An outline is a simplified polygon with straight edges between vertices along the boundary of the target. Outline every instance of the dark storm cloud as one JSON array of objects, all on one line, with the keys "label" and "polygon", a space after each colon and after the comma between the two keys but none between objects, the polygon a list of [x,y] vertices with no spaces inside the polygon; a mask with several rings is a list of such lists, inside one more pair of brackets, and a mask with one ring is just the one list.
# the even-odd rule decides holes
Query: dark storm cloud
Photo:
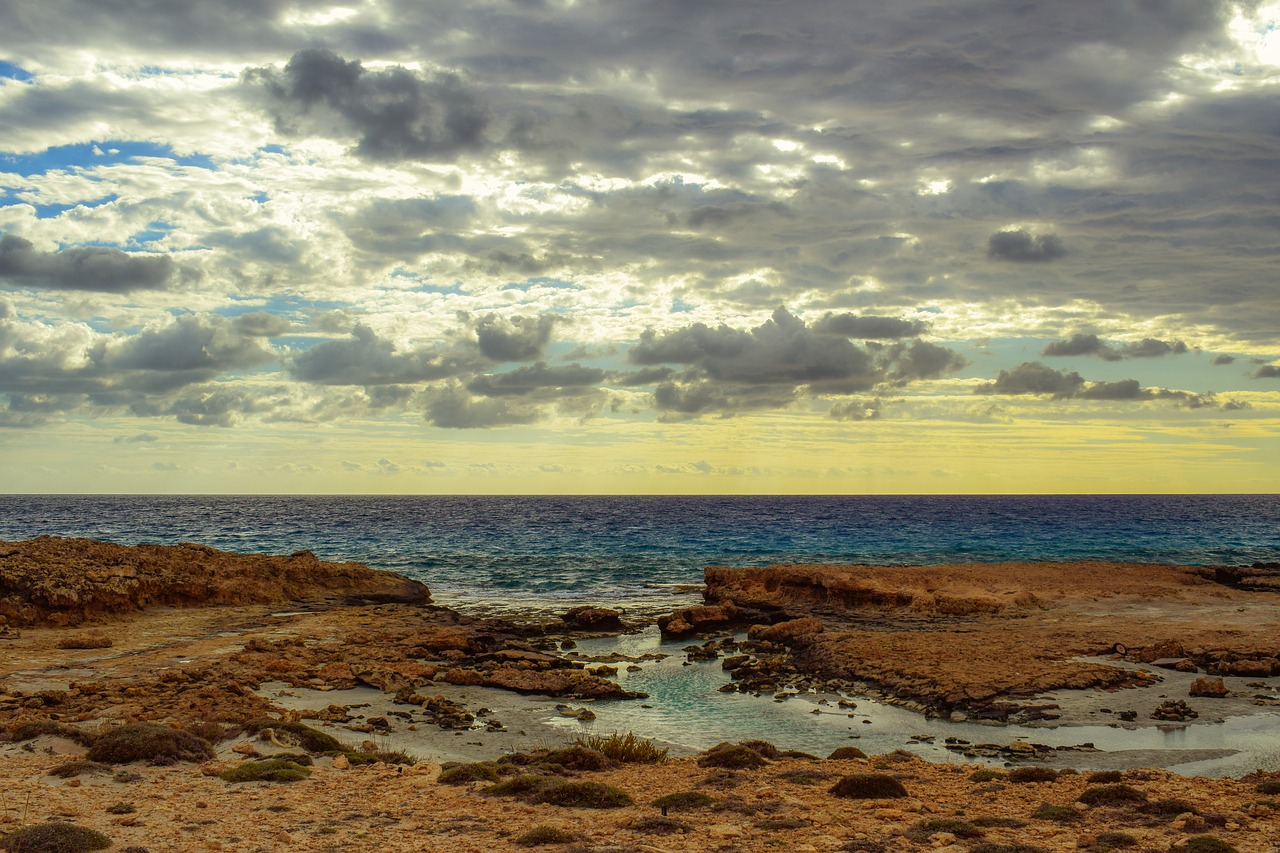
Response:
[{"label": "dark storm cloud", "polygon": [[1256,378],[1260,379],[1267,378],[1280,378],[1280,365],[1268,364],[1260,367],[1252,374],[1252,378]]},{"label": "dark storm cloud", "polygon": [[675,415],[677,419],[711,413],[727,414],[784,407],[797,400],[797,393],[793,387],[773,385],[752,385],[745,383],[722,383],[706,381],[696,381],[680,385],[672,382],[664,382],[655,389],[654,398],[656,408],[666,416]]},{"label": "dark storm cloud", "polygon": [[299,353],[293,358],[290,369],[293,376],[301,381],[332,385],[373,385],[414,383],[458,376],[477,366],[477,359],[464,353],[446,353],[432,346],[400,351],[394,342],[380,337],[374,330],[364,324],[357,324],[352,331],[350,340],[325,342]]},{"label": "dark storm cloud", "polygon": [[179,272],[177,264],[167,255],[138,255],[107,247],[76,247],[48,253],[35,251],[33,243],[15,235],[6,233],[0,236],[0,281],[11,287],[39,289],[78,290],[119,293],[141,290],[160,290],[173,283]]},{"label": "dark storm cloud", "polygon": [[968,362],[955,351],[939,345],[917,340],[909,344],[898,343],[884,349],[878,356],[877,360],[886,367],[886,379],[896,385],[904,385],[913,381],[935,379],[964,367]]},{"label": "dark storm cloud", "polygon": [[989,237],[987,252],[989,258],[1017,262],[1047,262],[1063,257],[1066,253],[1063,243],[1055,234],[1034,235],[1022,230],[996,232]]},{"label": "dark storm cloud", "polygon": [[1235,357],[1227,354],[1223,354],[1214,357],[1211,363],[1216,366],[1222,366],[1229,365],[1235,362]]},{"label": "dark storm cloud", "polygon": [[554,315],[501,317],[491,314],[477,321],[475,329],[481,353],[492,360],[503,362],[532,360],[541,356],[543,349],[550,340],[555,320]]},{"label": "dark storm cloud", "polygon": [[907,320],[899,318],[846,314],[833,314],[829,313],[813,324],[814,332],[842,335],[846,337],[870,340],[879,340],[912,337],[922,334],[927,330],[926,324],[919,320]]},{"label": "dark storm cloud", "polygon": [[369,71],[357,60],[348,61],[327,49],[309,48],[295,53],[281,72],[267,66],[246,71],[245,82],[263,88],[278,131],[287,135],[314,134],[330,136],[336,133],[356,136],[355,152],[366,159],[383,161],[407,159],[448,160],[464,152],[475,152],[487,147],[486,130],[491,122],[489,110],[473,86],[454,73],[418,74],[402,67]]},{"label": "dark storm cloud", "polygon": [[1166,341],[1150,338],[1146,338],[1141,341],[1127,344],[1112,344],[1104,341],[1095,334],[1077,333],[1067,340],[1051,342],[1042,350],[1042,355],[1049,357],[1061,357],[1090,355],[1097,356],[1107,361],[1118,361],[1130,358],[1153,358],[1186,353],[1189,348],[1183,341]]}]

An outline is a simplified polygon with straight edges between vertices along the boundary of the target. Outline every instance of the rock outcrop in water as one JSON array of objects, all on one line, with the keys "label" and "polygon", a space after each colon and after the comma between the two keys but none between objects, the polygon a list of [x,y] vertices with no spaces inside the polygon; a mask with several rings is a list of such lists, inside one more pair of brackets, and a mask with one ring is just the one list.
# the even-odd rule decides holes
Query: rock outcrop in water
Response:
[{"label": "rock outcrop in water", "polygon": [[306,550],[289,556],[239,555],[195,544],[125,546],[85,539],[64,539],[46,536],[19,542],[0,542],[0,625],[23,627],[72,625],[153,607],[287,603],[304,600],[430,603],[428,588],[419,582],[352,562],[325,562]]}]

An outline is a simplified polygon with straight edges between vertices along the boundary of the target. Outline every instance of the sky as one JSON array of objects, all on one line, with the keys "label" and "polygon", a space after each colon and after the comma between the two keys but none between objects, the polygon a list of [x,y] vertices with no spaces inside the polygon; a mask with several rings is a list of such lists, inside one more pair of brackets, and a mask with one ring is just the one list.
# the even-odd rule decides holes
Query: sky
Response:
[{"label": "sky", "polygon": [[7,0],[0,42],[0,491],[8,493],[1049,493],[1276,492],[1280,457],[1280,2],[867,0],[367,0],[346,5],[282,1]]}]

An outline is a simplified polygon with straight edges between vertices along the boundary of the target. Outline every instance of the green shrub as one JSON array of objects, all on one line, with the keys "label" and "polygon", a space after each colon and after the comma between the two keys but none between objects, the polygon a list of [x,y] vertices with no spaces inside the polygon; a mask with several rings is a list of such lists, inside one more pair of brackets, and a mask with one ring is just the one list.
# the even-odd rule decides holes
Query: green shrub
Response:
[{"label": "green shrub", "polygon": [[712,748],[701,755],[697,761],[698,765],[704,767],[716,767],[732,769],[752,769],[760,767],[768,763],[765,757],[755,750],[743,744],[733,744],[723,743]]},{"label": "green shrub", "polygon": [[12,741],[17,742],[22,742],[46,735],[66,738],[82,746],[87,747],[91,746],[95,738],[93,733],[68,725],[48,720],[27,723],[19,726],[11,733]]},{"label": "green shrub", "polygon": [[224,726],[219,723],[211,721],[199,721],[201,722],[183,723],[180,727],[184,730],[212,744],[216,744],[228,739],[238,732],[238,727],[232,726]]},{"label": "green shrub", "polygon": [[652,835],[669,835],[688,832],[692,829],[691,825],[683,821],[663,816],[644,816],[637,819],[628,824],[627,828],[635,832]]},{"label": "green shrub", "polygon": [[116,803],[106,808],[105,811],[110,814],[117,815],[130,814],[137,811],[137,807],[128,803]]},{"label": "green shrub", "polygon": [[299,781],[308,777],[311,771],[290,761],[277,759],[249,761],[223,771],[217,775],[228,783],[238,783],[258,781],[284,783]]},{"label": "green shrub", "polygon": [[1030,816],[1034,819],[1051,821],[1059,823],[1067,823],[1081,821],[1081,815],[1077,810],[1069,806],[1057,805],[1045,803],[1038,807]]},{"label": "green shrub", "polygon": [[1259,793],[1266,795],[1273,795],[1280,794],[1280,779],[1271,779],[1260,782],[1255,786],[1255,790]]},{"label": "green shrub", "polygon": [[73,824],[59,821],[54,821],[18,829],[0,838],[0,848],[9,853],[79,853],[106,849],[112,845],[110,838],[100,832]]},{"label": "green shrub", "polygon": [[658,747],[653,741],[638,737],[632,733],[621,734],[616,732],[606,736],[595,735],[579,737],[576,742],[579,746],[600,752],[614,761],[625,763],[651,764],[665,762],[668,757],[668,749]]},{"label": "green shrub", "polygon": [[536,791],[531,798],[532,802],[567,807],[602,809],[623,807],[633,805],[633,800],[628,794],[616,788],[597,782],[568,782]]},{"label": "green shrub", "polygon": [[268,719],[261,719],[248,722],[243,727],[246,732],[252,734],[259,734],[270,728],[281,742],[292,742],[311,753],[342,753],[350,755],[353,751],[332,736],[301,723]]},{"label": "green shrub", "polygon": [[98,762],[83,760],[70,760],[55,766],[48,771],[48,775],[60,778],[72,778],[87,774],[103,774],[111,772],[111,768]]},{"label": "green shrub", "polygon": [[699,787],[708,787],[719,790],[726,790],[734,788],[746,781],[746,777],[742,774],[728,769],[718,769],[709,773],[698,783]]},{"label": "green shrub", "polygon": [[1138,846],[1139,840],[1134,836],[1124,832],[1116,831],[1105,831],[1097,835],[1092,849],[1103,851],[1132,848]]},{"label": "green shrub", "polygon": [[1051,768],[1043,767],[1016,767],[1005,774],[1006,781],[1022,784],[1032,783],[1051,782],[1057,780],[1059,776],[1059,772]]},{"label": "green shrub", "polygon": [[456,765],[443,770],[437,779],[441,784],[460,785],[478,781],[498,783],[500,776],[498,765],[493,762],[476,762]]},{"label": "green shrub", "polygon": [[537,774],[521,774],[502,781],[485,790],[486,794],[497,796],[525,796],[552,785],[563,784],[561,780],[554,777]]},{"label": "green shrub", "polygon": [[935,833],[944,832],[949,833],[958,838],[969,839],[982,837],[985,833],[979,828],[968,821],[957,818],[926,818],[916,822],[907,831],[907,837],[920,842],[926,841]]},{"label": "green shrub", "polygon": [[1111,784],[1123,782],[1124,778],[1124,774],[1119,771],[1111,770],[1107,771],[1097,771],[1087,774],[1086,781],[1092,784]]},{"label": "green shrub", "polygon": [[679,812],[711,807],[715,802],[714,798],[704,793],[696,791],[686,791],[667,794],[656,799],[651,803],[655,807]]},{"label": "green shrub", "polygon": [[980,768],[972,773],[968,778],[971,781],[982,783],[998,780],[1003,780],[1007,777],[1005,772],[991,768]]},{"label": "green shrub", "polygon": [[836,749],[828,756],[828,760],[843,760],[866,759],[867,755],[863,750],[853,746],[843,746]]},{"label": "green shrub", "polygon": [[828,790],[832,795],[843,798],[860,799],[880,799],[903,798],[908,796],[906,789],[897,779],[885,774],[851,774],[843,777]]},{"label": "green shrub", "polygon": [[1143,805],[1147,803],[1147,796],[1140,791],[1126,784],[1114,784],[1088,788],[1077,798],[1079,802],[1092,806],[1108,806]]},{"label": "green shrub", "polygon": [[213,758],[215,753],[208,743],[187,732],[157,723],[145,722],[128,724],[102,732],[97,737],[87,756],[89,760],[113,764],[123,764],[141,760],[156,764],[169,764],[179,761],[202,762]]},{"label": "green shrub", "polygon": [[515,843],[528,847],[564,844],[578,840],[580,836],[573,832],[557,827],[546,825],[539,825],[529,830],[516,838]]},{"label": "green shrub", "polygon": [[1142,812],[1162,817],[1171,818],[1188,813],[1197,815],[1201,812],[1188,801],[1174,798],[1148,802],[1140,808]]},{"label": "green shrub", "polygon": [[1213,836],[1201,835],[1190,838],[1175,849],[1187,853],[1238,853],[1237,849],[1232,845]]},{"label": "green shrub", "polygon": [[574,745],[566,748],[552,751],[539,758],[537,764],[557,767],[565,770],[595,772],[605,770],[616,767],[616,763],[601,751],[578,745]]},{"label": "green shrub", "polygon": [[763,740],[747,740],[739,743],[740,746],[744,746],[760,755],[764,758],[771,760],[778,760],[781,756],[780,751],[772,744]]}]

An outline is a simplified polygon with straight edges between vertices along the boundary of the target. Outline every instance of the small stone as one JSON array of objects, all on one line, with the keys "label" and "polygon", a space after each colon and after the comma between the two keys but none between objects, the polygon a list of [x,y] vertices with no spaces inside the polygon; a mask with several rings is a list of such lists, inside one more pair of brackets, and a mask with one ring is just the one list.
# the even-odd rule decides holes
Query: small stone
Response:
[{"label": "small stone", "polygon": [[345,770],[350,767],[350,763],[348,759],[345,755],[338,755],[333,760],[332,766],[336,769]]}]

